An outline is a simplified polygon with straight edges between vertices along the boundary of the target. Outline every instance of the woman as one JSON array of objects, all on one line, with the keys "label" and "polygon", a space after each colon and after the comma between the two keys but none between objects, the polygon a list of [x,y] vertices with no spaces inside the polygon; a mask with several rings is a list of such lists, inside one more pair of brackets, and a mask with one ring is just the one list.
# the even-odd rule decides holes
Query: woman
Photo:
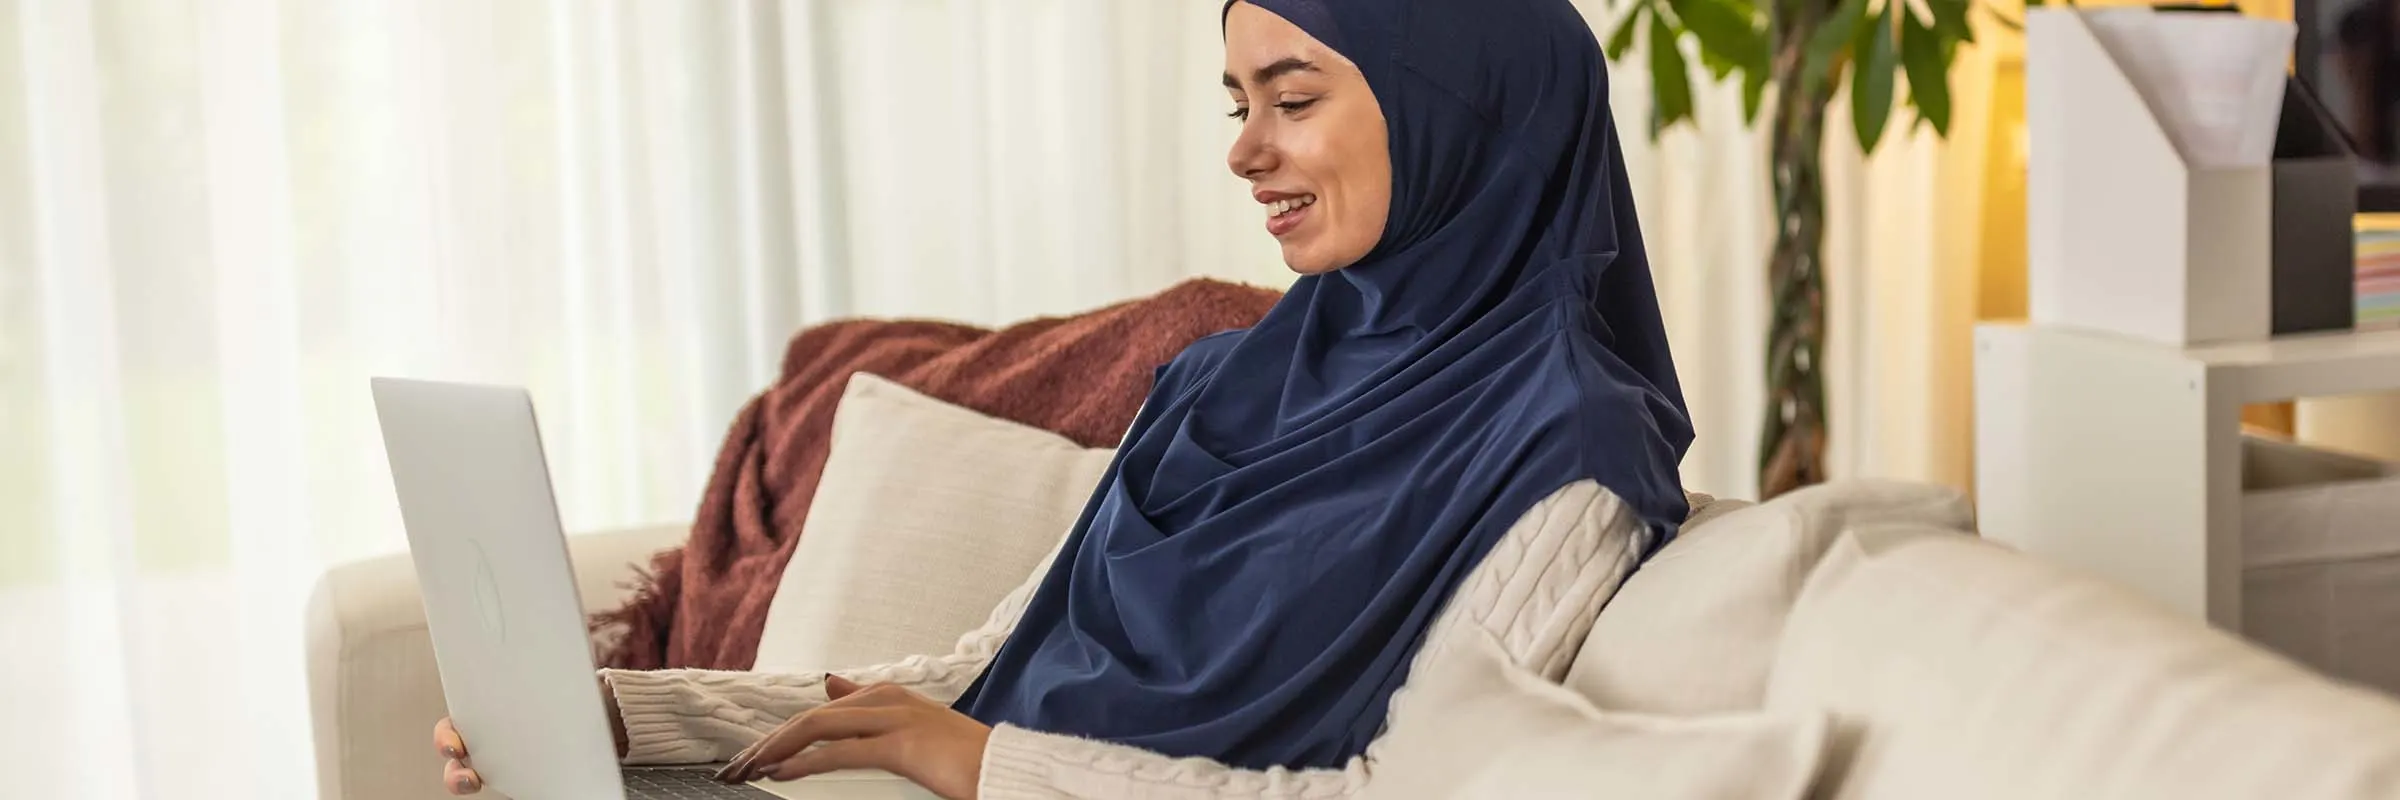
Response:
[{"label": "woman", "polygon": [[[796,778],[846,768],[884,768],[945,797],[1122,796],[1175,792],[1344,795],[1366,784],[1370,749],[1405,678],[1457,636],[1493,634],[1517,663],[1556,680],[1615,583],[1685,517],[1675,468],[1690,438],[1606,104],[1604,61],[1589,29],[1567,0],[1235,0],[1224,9],[1225,84],[1241,126],[1228,166],[1250,185],[1289,266],[1304,276],[1256,327],[1200,340],[1164,368],[1105,479],[1057,557],[951,653],[834,675],[606,671],[631,763],[704,763],[731,755],[725,779]],[[455,790],[476,788],[473,772],[454,758],[447,773]],[[445,724],[436,738],[454,756],[465,750]]]}]

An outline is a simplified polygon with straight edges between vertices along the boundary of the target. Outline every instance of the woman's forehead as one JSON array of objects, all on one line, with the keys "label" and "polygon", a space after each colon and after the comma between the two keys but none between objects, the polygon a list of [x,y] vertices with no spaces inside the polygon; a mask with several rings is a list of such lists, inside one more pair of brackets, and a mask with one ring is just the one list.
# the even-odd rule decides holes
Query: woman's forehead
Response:
[{"label": "woman's forehead", "polygon": [[1357,67],[1346,58],[1296,25],[1270,11],[1246,2],[1237,2],[1228,7],[1225,24],[1225,71],[1230,83],[1260,83],[1288,74],[1311,72],[1326,74],[1357,73]]}]

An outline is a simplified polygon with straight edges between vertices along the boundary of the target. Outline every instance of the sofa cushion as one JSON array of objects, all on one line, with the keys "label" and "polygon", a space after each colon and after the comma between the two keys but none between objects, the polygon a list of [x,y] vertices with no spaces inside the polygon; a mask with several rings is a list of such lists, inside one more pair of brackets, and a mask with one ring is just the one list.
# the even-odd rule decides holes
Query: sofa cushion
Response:
[{"label": "sofa cushion", "polygon": [[2142,798],[2302,798],[2340,800],[2400,797],[2400,705],[2386,696],[2337,684],[2122,588],[1978,540],[1918,526],[1864,526],[1834,545],[1792,609],[1767,695],[1769,709],[1830,712],[1839,722],[1818,797],[1844,800]]},{"label": "sofa cushion", "polygon": [[1085,448],[1055,434],[940,402],[870,373],[852,375],[836,412],[830,454],[805,524],[807,533],[780,579],[762,635],[756,669],[772,671],[826,670],[878,664],[913,655],[947,653],[959,636],[980,625],[1008,592],[1026,580],[1072,527],[1115,451]]},{"label": "sofa cushion", "polygon": [[1575,693],[1512,664],[1494,634],[1475,625],[1461,625],[1447,648],[1424,660],[1394,701],[1390,732],[1370,749],[1376,765],[1362,800],[1413,800],[1417,798],[1534,798],[1573,797],[1794,799],[1804,797],[1818,769],[1828,725],[1821,714],[1805,711],[1783,714],[1750,713],[1679,717],[1600,710]]},{"label": "sofa cushion", "polygon": [[1964,531],[1972,525],[1969,507],[1958,492],[1933,485],[1884,481],[1850,481],[1809,488],[1751,507],[1719,501],[1699,507],[1674,540],[1635,572],[1598,617],[1565,683],[1607,710],[1688,713],[1758,709],[1762,706],[1770,663],[1786,615],[1811,569],[1840,532],[1856,525],[1903,521]]}]

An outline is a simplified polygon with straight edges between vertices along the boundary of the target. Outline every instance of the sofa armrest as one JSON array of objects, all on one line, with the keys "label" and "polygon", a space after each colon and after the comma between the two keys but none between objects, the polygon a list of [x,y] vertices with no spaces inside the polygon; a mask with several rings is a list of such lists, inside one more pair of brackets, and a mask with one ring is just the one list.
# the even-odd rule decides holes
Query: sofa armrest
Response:
[{"label": "sofa armrest", "polygon": [[[324,800],[429,800],[447,796],[439,782],[440,763],[432,751],[431,727],[446,711],[413,565],[406,552],[337,566],[322,577],[310,599],[307,614],[308,676],[319,791]],[[613,608],[624,601],[638,566],[646,566],[652,553],[683,541],[688,526],[672,525],[572,536],[568,542],[579,591],[588,611]]]}]

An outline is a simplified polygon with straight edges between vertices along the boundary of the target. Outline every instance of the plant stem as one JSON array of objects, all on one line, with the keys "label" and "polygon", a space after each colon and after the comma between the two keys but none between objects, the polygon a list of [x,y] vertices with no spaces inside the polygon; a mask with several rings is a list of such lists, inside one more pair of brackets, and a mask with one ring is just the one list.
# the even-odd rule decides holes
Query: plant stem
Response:
[{"label": "plant stem", "polygon": [[1759,478],[1762,500],[1825,480],[1825,389],[1822,377],[1825,318],[1822,264],[1825,206],[1822,155],[1826,118],[1839,70],[1812,82],[1803,69],[1806,43],[1820,26],[1830,23],[1835,4],[1819,0],[1776,0],[1770,155],[1776,226],[1773,248],[1768,266],[1771,295],[1766,371],[1767,403],[1759,452]]}]

